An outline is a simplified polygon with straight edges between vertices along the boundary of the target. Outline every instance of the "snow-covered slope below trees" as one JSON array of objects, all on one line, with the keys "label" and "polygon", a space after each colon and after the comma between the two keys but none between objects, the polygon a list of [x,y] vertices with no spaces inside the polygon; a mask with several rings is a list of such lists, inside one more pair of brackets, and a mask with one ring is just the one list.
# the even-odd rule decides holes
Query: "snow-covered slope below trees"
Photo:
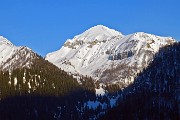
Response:
[{"label": "snow-covered slope below trees", "polygon": [[37,57],[35,53],[30,49],[27,47],[21,47],[23,46],[18,47],[14,45],[8,40],[5,38],[1,36],[0,37],[0,70],[10,70],[23,67],[30,67],[31,63],[32,65],[31,60],[34,59],[36,57]]},{"label": "snow-covered slope below trees", "polygon": [[169,44],[170,44],[176,41],[170,37],[162,37],[142,32],[139,32],[128,35],[123,35],[119,32],[101,25],[96,25],[98,26],[93,27],[81,34],[76,36],[72,39],[68,39],[60,50],[47,54],[46,59],[54,64],[60,68],[72,74],[77,74],[86,75],[90,76],[99,81],[105,83],[118,83],[125,86],[133,82],[135,76],[139,72],[145,68],[153,59],[154,54],[162,47]]}]

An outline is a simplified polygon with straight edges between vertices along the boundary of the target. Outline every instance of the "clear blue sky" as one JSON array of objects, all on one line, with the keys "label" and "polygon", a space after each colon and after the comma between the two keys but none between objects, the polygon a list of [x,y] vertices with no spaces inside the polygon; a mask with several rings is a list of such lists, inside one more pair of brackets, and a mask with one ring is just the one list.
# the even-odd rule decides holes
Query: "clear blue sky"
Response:
[{"label": "clear blue sky", "polygon": [[176,39],[180,41],[180,0],[0,0],[0,35],[1,35],[7,38],[13,43],[18,46],[20,45],[24,45],[29,47],[39,54],[44,56],[48,53],[59,49],[68,38],[72,38],[76,35],[79,34],[89,28],[98,24],[101,24],[106,26],[117,30],[125,34],[129,34],[135,32],[145,32],[163,36],[171,36]]}]

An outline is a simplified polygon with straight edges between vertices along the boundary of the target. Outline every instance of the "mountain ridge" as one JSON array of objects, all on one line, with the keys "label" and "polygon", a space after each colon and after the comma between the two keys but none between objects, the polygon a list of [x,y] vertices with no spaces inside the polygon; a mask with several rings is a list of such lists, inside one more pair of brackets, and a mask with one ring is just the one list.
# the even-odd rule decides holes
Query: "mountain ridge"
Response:
[{"label": "mountain ridge", "polygon": [[7,45],[14,46],[9,40],[2,36],[0,36],[0,44],[6,44]]},{"label": "mountain ridge", "polygon": [[32,62],[31,61],[36,58],[38,58],[37,54],[30,49],[30,48],[23,46],[16,46],[7,39],[5,37],[1,36],[0,37],[0,70],[6,71],[6,70],[10,71],[17,68],[21,68],[25,67],[29,68],[32,64]]},{"label": "mountain ridge", "polygon": [[[141,116],[147,119],[147,117],[156,119],[160,116],[164,116],[164,118],[176,118],[172,114],[177,115],[177,104],[179,97],[178,96],[180,92],[178,91],[179,85],[176,84],[179,74],[178,60],[179,48],[174,39],[170,37],[162,37],[142,32],[139,32],[128,35],[123,35],[119,32],[100,25],[88,30],[81,34],[75,37],[71,40],[67,40],[61,49],[49,55],[51,63],[44,59],[27,47],[17,47],[10,44],[8,40],[3,37],[0,41],[0,60],[3,61],[0,65],[0,70],[3,69],[5,71],[0,71],[0,105],[2,106],[0,109],[1,113],[0,115],[2,119],[41,119],[97,119],[107,113],[112,108],[116,106],[120,109],[116,111],[119,119],[126,117],[138,118]],[[111,118],[115,119],[114,114]],[[151,115],[153,107],[153,116]],[[117,106],[119,104],[124,106]]]},{"label": "mountain ridge", "polygon": [[[46,55],[45,59],[51,62],[60,68],[72,74],[88,75],[94,78],[95,80],[99,80],[106,83],[108,78],[113,80],[109,80],[109,83],[115,83],[120,82],[127,85],[130,80],[132,82],[135,75],[146,67],[153,58],[154,54],[162,47],[173,43],[176,41],[171,37],[162,37],[142,32],[138,32],[131,34],[127,35],[123,35],[119,32],[108,28],[101,25],[96,26],[91,28],[87,30],[81,34],[76,36],[72,39],[68,39],[65,43],[60,50],[50,53]],[[114,78],[107,75],[107,71],[111,71],[114,69],[118,69],[119,66],[122,69],[117,70],[115,74],[122,74],[120,75],[115,75]],[[109,33],[114,33],[106,37],[106,30]],[[126,72],[131,72],[132,75],[128,75]],[[125,70],[123,72],[123,65]],[[87,34],[91,32],[93,34]],[[88,37],[92,35],[94,37]],[[127,69],[131,69],[130,71]],[[126,78],[127,74],[128,78]]]}]

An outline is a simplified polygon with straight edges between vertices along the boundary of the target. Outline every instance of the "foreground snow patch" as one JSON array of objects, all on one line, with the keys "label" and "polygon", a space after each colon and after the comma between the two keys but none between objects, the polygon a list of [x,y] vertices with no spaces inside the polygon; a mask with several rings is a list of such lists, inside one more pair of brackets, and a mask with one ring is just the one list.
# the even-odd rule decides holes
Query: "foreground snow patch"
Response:
[{"label": "foreground snow patch", "polygon": [[101,96],[105,95],[105,91],[101,86],[99,89],[95,89],[96,91],[96,95],[98,96],[102,95]]}]

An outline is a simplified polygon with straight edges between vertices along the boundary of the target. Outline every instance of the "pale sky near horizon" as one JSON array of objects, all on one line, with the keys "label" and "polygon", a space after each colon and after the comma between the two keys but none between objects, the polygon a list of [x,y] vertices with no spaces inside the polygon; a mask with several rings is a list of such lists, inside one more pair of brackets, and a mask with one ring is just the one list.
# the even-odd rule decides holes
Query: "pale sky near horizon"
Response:
[{"label": "pale sky near horizon", "polygon": [[121,32],[126,35],[136,32],[144,32],[161,36],[170,36],[180,41],[180,0],[0,0],[0,35],[5,37],[11,41],[14,44],[18,46],[21,45],[29,47],[39,54],[43,56],[50,52],[60,49],[60,48],[68,38],[72,38],[77,35],[94,26],[100,24],[116,30]]}]

